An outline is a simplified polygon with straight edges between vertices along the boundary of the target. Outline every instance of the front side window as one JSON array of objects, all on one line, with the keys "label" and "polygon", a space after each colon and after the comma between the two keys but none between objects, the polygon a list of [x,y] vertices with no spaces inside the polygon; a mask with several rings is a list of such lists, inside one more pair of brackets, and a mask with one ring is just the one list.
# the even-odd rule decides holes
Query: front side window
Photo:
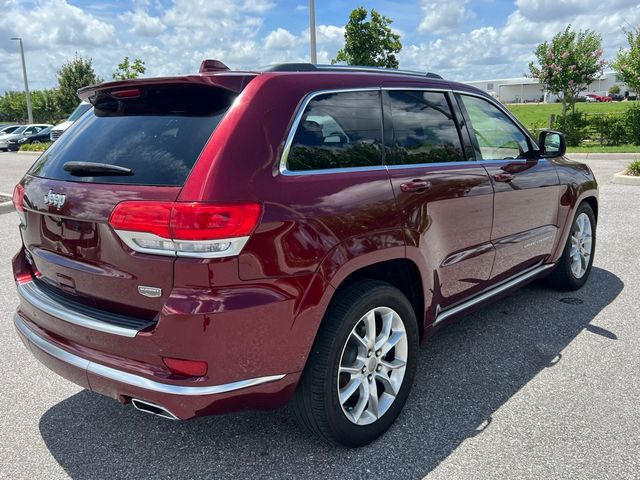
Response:
[{"label": "front side window", "polygon": [[386,165],[405,165],[460,161],[464,160],[459,134],[450,108],[444,93],[440,92],[410,91],[389,90],[387,100],[390,110],[393,134],[393,141],[385,158]]},{"label": "front side window", "polygon": [[524,134],[499,108],[487,101],[477,97],[461,95],[462,101],[470,119],[470,123],[478,143],[482,159],[487,160],[494,160],[526,158],[530,150],[527,138]]},{"label": "front side window", "polygon": [[304,111],[295,133],[287,158],[287,169],[293,171],[301,171],[376,166],[382,165],[382,139],[380,98],[378,91],[362,91],[358,92],[343,92],[322,94],[315,97],[310,101]]}]

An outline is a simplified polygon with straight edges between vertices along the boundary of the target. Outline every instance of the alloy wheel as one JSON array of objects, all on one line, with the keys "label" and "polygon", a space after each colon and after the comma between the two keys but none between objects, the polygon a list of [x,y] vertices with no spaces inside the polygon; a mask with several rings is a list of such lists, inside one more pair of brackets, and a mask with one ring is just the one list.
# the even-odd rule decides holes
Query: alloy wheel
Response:
[{"label": "alloy wheel", "polygon": [[571,236],[571,247],[570,251],[571,267],[572,274],[578,279],[582,278],[587,271],[592,253],[592,228],[589,216],[585,213],[581,213],[577,217],[574,224],[574,230]]},{"label": "alloy wheel", "polygon": [[373,423],[385,414],[394,402],[401,388],[406,370],[408,354],[408,339],[404,324],[397,312],[387,307],[376,307],[361,317],[352,330],[344,346],[338,368],[338,399],[344,414],[353,423],[361,426]]}]

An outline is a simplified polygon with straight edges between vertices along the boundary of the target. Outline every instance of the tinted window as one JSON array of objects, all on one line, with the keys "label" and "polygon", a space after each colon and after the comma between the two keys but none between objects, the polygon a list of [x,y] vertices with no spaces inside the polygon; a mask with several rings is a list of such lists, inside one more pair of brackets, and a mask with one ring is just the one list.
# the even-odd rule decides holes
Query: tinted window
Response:
[{"label": "tinted window", "polygon": [[517,126],[499,109],[487,101],[476,97],[461,95],[462,100],[470,118],[470,122],[478,142],[482,158],[486,160],[523,158],[527,156],[529,149],[527,138]]},{"label": "tinted window", "polygon": [[[94,102],[95,108],[82,117],[41,156],[29,173],[33,175],[54,179],[85,182],[156,185],[182,185],[207,141],[229,107],[234,97],[230,92],[209,88],[184,88],[177,89],[152,87],[137,99],[117,100],[109,96],[98,97]],[[65,162],[94,162],[111,164],[133,169],[133,176],[74,176],[63,169]]]},{"label": "tinted window", "polygon": [[379,92],[375,91],[368,92],[344,92],[318,95],[309,102],[302,116],[291,145],[287,160],[288,170],[297,171],[355,167],[377,166],[382,165],[382,147],[381,110]]},{"label": "tinted window", "polygon": [[84,103],[80,103],[67,119],[69,121],[76,121],[85,113],[91,108],[91,104]]},{"label": "tinted window", "polygon": [[459,134],[450,108],[444,93],[440,92],[406,91],[389,90],[388,95],[388,102],[390,107],[393,132],[393,142],[385,159],[386,164],[419,164],[441,162],[460,161],[464,160]]}]

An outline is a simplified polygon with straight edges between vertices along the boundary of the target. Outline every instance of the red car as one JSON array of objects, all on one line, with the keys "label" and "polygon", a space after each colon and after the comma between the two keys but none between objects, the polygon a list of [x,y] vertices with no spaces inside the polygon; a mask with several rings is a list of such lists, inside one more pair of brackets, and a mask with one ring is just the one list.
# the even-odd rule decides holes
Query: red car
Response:
[{"label": "red car", "polygon": [[587,101],[598,102],[610,102],[613,100],[612,97],[608,96],[604,96],[596,94],[590,93],[592,94],[586,94],[585,97],[587,97]]},{"label": "red car", "polygon": [[587,281],[593,260],[598,205],[597,184],[588,166],[566,159],[562,134],[544,131],[537,142],[501,104],[479,90],[426,73],[288,63],[262,71],[230,71],[219,62],[205,61],[198,75],[111,82],[81,89],[78,96],[95,106],[38,159],[14,191],[23,245],[12,262],[21,302],[14,319],[17,331],[33,355],[55,372],[80,385],[146,412],[177,420],[244,409],[271,409],[292,401],[300,423],[329,442],[350,446],[366,445],[390,427],[406,402],[416,370],[419,343],[459,316],[543,275],[560,289],[578,289]]}]

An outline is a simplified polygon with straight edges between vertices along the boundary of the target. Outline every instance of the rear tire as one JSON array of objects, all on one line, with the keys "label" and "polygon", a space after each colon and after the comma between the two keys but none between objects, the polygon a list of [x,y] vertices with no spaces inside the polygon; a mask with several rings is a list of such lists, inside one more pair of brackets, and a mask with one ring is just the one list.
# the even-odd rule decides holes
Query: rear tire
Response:
[{"label": "rear tire", "polygon": [[401,411],[409,394],[416,370],[419,335],[414,311],[409,301],[401,291],[386,283],[372,280],[363,280],[344,289],[332,300],[318,333],[293,400],[293,409],[299,424],[329,443],[349,447],[364,446],[382,435],[393,423]]},{"label": "rear tire", "polygon": [[562,255],[557,265],[549,277],[549,284],[558,290],[571,291],[581,288],[589,277],[592,267],[596,243],[596,224],[594,212],[589,204],[583,202],[578,208],[571,226],[571,230]]}]

